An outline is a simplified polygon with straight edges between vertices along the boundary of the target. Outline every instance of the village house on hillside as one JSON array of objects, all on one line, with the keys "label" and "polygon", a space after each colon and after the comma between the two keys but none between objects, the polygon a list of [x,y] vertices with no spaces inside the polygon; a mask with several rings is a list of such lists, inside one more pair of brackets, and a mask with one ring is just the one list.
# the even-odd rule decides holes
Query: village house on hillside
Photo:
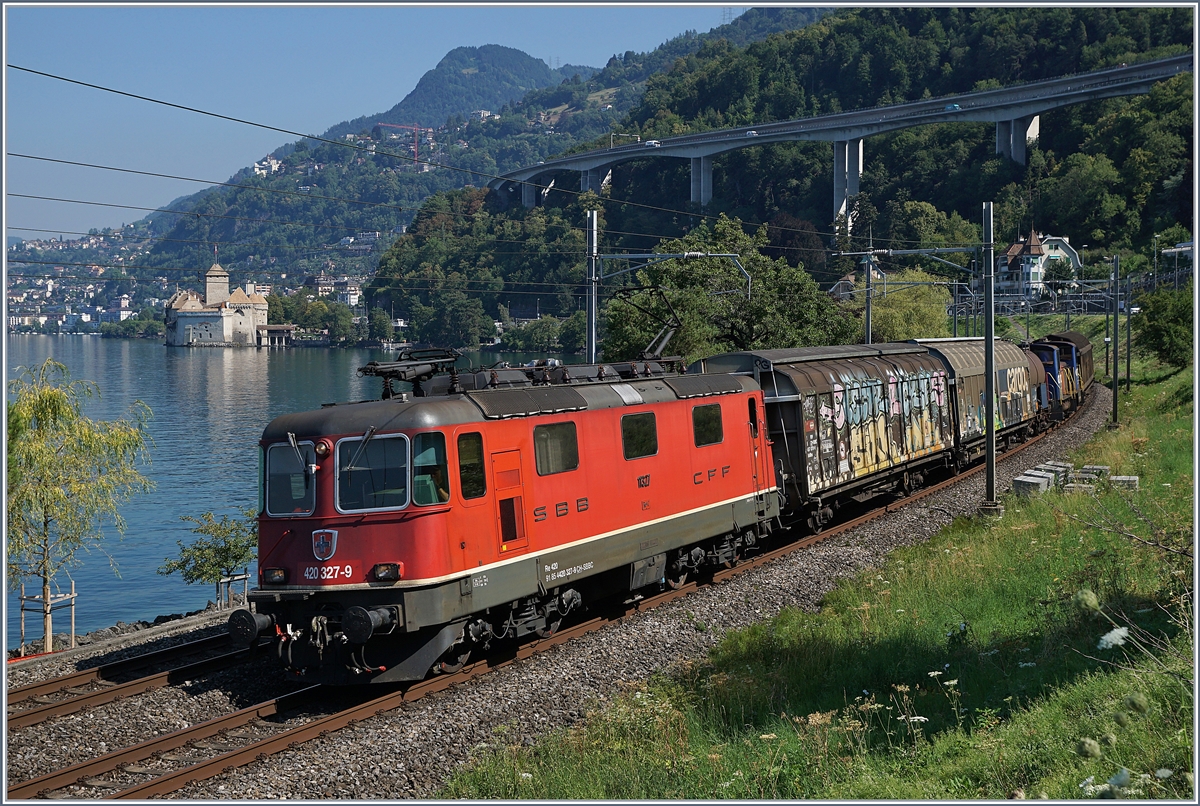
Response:
[{"label": "village house on hillside", "polygon": [[1054,261],[1062,261],[1068,265],[1073,273],[1080,270],[1082,262],[1077,251],[1071,246],[1067,237],[1042,234],[1031,232],[1029,238],[1020,237],[999,256],[996,277],[996,289],[999,294],[1024,296],[1030,298],[1038,297],[1045,288],[1045,278]]},{"label": "village house on hillside", "polygon": [[178,291],[167,300],[165,319],[166,344],[177,346],[258,346],[261,334],[267,330],[268,306],[266,299],[255,291],[254,283],[248,283],[245,289],[235,288],[231,294],[229,287],[229,274],[215,262],[202,278],[205,285],[205,295],[203,301],[196,292],[189,290]]}]

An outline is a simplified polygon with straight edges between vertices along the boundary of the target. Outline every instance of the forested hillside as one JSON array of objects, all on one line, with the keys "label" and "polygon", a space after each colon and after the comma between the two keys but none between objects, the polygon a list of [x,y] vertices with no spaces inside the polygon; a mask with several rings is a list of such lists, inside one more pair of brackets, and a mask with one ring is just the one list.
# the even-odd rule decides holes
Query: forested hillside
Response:
[{"label": "forested hillside", "polygon": [[[927,97],[1054,76],[1184,52],[1192,39],[1190,16],[1185,9],[930,9],[841,11],[806,27],[739,48],[722,41],[706,43],[694,54],[676,59],[669,71],[649,77],[643,97],[618,127],[650,138]],[[995,154],[994,126],[971,123],[934,125],[868,138],[861,192],[853,206],[855,240],[840,244],[906,247],[978,242],[980,202],[996,201],[998,242],[1036,228],[1100,250],[1144,251],[1154,234],[1185,241],[1191,220],[1192,76],[1188,74],[1160,84],[1151,94],[1085,104],[1041,116],[1041,137],[1023,166]],[[455,239],[453,266],[488,267],[487,292],[470,288],[470,275],[428,256],[439,234],[414,230],[385,255],[371,293],[376,300],[398,299],[420,286],[423,306],[438,304],[428,289],[468,280],[457,290],[476,297],[488,314],[499,315],[499,300],[509,291],[527,316],[535,312],[525,296],[556,300],[554,313],[566,314],[579,305],[583,272],[583,208],[592,204],[603,209],[603,251],[652,249],[661,239],[682,238],[708,216],[708,244],[728,248],[735,240],[710,217],[722,214],[741,220],[749,233],[766,224],[753,250],[830,281],[855,265],[846,259],[827,266],[824,249],[831,242],[832,154],[828,143],[797,143],[744,149],[715,158],[713,203],[704,212],[690,207],[687,161],[654,159],[619,165],[601,197],[577,196],[577,174],[563,173],[542,209],[504,209],[493,199],[471,215],[443,219]],[[569,244],[544,236],[546,221],[575,229]],[[500,239],[510,242],[514,255],[497,261]],[[1146,257],[1130,253],[1130,266]],[[760,347],[785,328],[758,341]],[[732,347],[728,339],[709,346]]]},{"label": "forested hillside", "polygon": [[[836,14],[805,28],[738,49],[716,42],[648,81],[646,95],[627,123],[645,137],[658,137],[903,101],[1084,71],[1187,51],[1192,38],[1191,17],[1184,9],[928,9],[874,9]],[[1083,243],[1132,246],[1173,225],[1191,221],[1192,78],[1190,74],[1165,83],[1148,96],[1106,100],[1047,113],[1041,117],[1041,140],[1024,167],[995,155],[993,126],[969,123],[922,127],[866,139],[862,193],[857,205],[858,233],[909,244],[964,237],[968,232],[955,217],[976,221],[981,201],[997,200],[997,237],[1010,238],[1032,227],[1066,234]],[[829,234],[833,158],[828,143],[800,143],[739,150],[715,161],[713,209],[756,221],[811,222],[811,228]],[[613,196],[677,210],[689,195],[687,165],[651,160],[615,171]],[[639,208],[609,216],[620,230],[660,232],[674,220]],[[780,229],[772,239],[794,237]]]}]

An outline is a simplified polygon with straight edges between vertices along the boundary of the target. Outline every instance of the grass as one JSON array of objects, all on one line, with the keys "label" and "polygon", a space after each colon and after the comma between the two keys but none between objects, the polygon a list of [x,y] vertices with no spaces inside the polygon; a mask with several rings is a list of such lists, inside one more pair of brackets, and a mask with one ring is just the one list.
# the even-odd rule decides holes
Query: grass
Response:
[{"label": "grass", "polygon": [[[1192,716],[1192,679],[1191,558],[1125,536],[1191,550],[1193,370],[1140,376],[1123,406],[1124,425],[1077,448],[1075,464],[1107,464],[1115,475],[1139,475],[1141,489],[1134,495],[1103,487],[1097,496],[1052,493],[1037,499],[1010,499],[1000,520],[960,519],[925,544],[894,551],[884,564],[838,586],[815,615],[790,610],[760,625],[727,635],[706,661],[630,690],[605,707],[595,707],[580,726],[549,735],[533,747],[506,746],[503,733],[440,793],[455,798],[1004,798],[1020,788],[1028,797],[1094,797],[1123,766],[1133,773],[1121,796],[1191,798]],[[1096,643],[1119,623],[1141,640],[1102,650]],[[1079,590],[1093,590],[1103,608],[1100,613],[1076,605]]]}]

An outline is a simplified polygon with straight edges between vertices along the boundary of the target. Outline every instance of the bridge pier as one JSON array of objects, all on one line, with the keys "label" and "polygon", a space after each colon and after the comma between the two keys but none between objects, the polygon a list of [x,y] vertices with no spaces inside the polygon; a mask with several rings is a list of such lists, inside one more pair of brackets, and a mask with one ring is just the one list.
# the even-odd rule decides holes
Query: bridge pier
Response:
[{"label": "bridge pier", "polygon": [[712,156],[703,156],[690,159],[691,167],[691,203],[706,206],[711,201],[712,193]]},{"label": "bridge pier", "polygon": [[1037,114],[996,123],[996,153],[1001,154],[1022,165],[1026,164],[1027,158],[1027,147],[1028,141],[1037,139],[1040,134],[1040,118]]},{"label": "bridge pier", "polygon": [[531,178],[530,180],[521,183],[521,196],[523,207],[530,208],[536,206],[539,188],[535,186],[534,182],[536,178]]},{"label": "bridge pier", "polygon": [[607,166],[602,166],[581,171],[580,192],[586,192],[590,190],[599,195],[604,184],[608,184],[611,180],[611,168]]},{"label": "bridge pier", "polygon": [[[863,161],[863,142],[862,138],[833,141],[834,159],[834,188],[833,211],[834,222],[838,216],[848,216],[848,200],[860,192],[860,183]],[[852,225],[847,217],[847,231]]]}]

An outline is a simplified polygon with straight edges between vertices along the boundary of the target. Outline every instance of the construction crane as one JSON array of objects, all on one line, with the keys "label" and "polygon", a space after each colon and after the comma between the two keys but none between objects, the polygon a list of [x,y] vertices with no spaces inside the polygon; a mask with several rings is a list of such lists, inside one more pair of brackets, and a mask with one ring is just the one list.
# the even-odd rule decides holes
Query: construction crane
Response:
[{"label": "construction crane", "polygon": [[384,123],[380,122],[373,125],[382,127],[386,127],[404,129],[412,129],[414,139],[413,150],[414,168],[418,162],[419,132],[424,131],[434,132],[433,129],[410,125]]}]

